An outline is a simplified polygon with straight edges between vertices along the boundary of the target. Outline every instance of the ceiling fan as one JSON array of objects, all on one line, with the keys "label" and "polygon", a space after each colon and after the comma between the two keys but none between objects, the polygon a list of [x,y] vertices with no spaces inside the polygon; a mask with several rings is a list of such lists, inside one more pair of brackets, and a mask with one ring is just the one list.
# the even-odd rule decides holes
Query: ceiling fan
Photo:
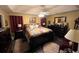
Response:
[{"label": "ceiling fan", "polygon": [[50,14],[49,13],[47,10],[46,6],[44,5],[42,5],[40,6],[42,11],[40,12],[38,16],[40,17],[44,17]]}]

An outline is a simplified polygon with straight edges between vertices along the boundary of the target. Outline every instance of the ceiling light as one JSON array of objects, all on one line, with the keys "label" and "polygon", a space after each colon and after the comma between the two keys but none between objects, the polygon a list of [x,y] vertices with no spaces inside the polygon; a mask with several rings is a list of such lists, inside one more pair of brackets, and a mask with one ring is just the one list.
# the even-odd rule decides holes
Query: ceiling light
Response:
[{"label": "ceiling light", "polygon": [[40,14],[37,16],[41,17],[45,17],[45,15],[44,14]]},{"label": "ceiling light", "polygon": [[47,12],[39,12],[41,13],[37,16],[42,17],[44,17],[50,14]]}]

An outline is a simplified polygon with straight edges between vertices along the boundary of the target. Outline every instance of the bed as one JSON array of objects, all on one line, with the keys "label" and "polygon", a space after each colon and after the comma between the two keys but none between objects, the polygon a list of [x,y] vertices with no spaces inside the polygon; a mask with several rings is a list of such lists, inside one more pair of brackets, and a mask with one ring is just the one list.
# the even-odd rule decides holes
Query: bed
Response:
[{"label": "bed", "polygon": [[26,33],[25,33],[27,38],[28,38],[30,46],[30,52],[34,52],[35,51],[40,47],[47,42],[53,41],[53,31],[52,30],[41,26],[36,24],[29,24],[31,25],[27,25],[26,28]]}]

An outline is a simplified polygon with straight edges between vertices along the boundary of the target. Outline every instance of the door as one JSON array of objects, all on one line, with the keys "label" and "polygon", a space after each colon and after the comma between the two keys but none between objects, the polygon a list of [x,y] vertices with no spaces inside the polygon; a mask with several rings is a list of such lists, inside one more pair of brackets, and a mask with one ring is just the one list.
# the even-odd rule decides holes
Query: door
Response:
[{"label": "door", "polygon": [[21,26],[21,30],[23,25],[23,20],[22,16],[10,16],[10,27],[12,32],[15,32],[19,30],[18,26],[20,25]]}]

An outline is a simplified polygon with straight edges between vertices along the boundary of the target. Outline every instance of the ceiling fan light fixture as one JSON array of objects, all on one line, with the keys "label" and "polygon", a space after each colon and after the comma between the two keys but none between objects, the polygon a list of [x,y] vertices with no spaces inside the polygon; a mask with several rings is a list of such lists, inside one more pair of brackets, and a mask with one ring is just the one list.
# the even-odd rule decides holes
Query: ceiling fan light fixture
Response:
[{"label": "ceiling fan light fixture", "polygon": [[44,17],[50,14],[47,12],[39,12],[41,13],[37,16],[42,17]]},{"label": "ceiling fan light fixture", "polygon": [[45,15],[43,14],[39,14],[38,17],[45,17]]}]

